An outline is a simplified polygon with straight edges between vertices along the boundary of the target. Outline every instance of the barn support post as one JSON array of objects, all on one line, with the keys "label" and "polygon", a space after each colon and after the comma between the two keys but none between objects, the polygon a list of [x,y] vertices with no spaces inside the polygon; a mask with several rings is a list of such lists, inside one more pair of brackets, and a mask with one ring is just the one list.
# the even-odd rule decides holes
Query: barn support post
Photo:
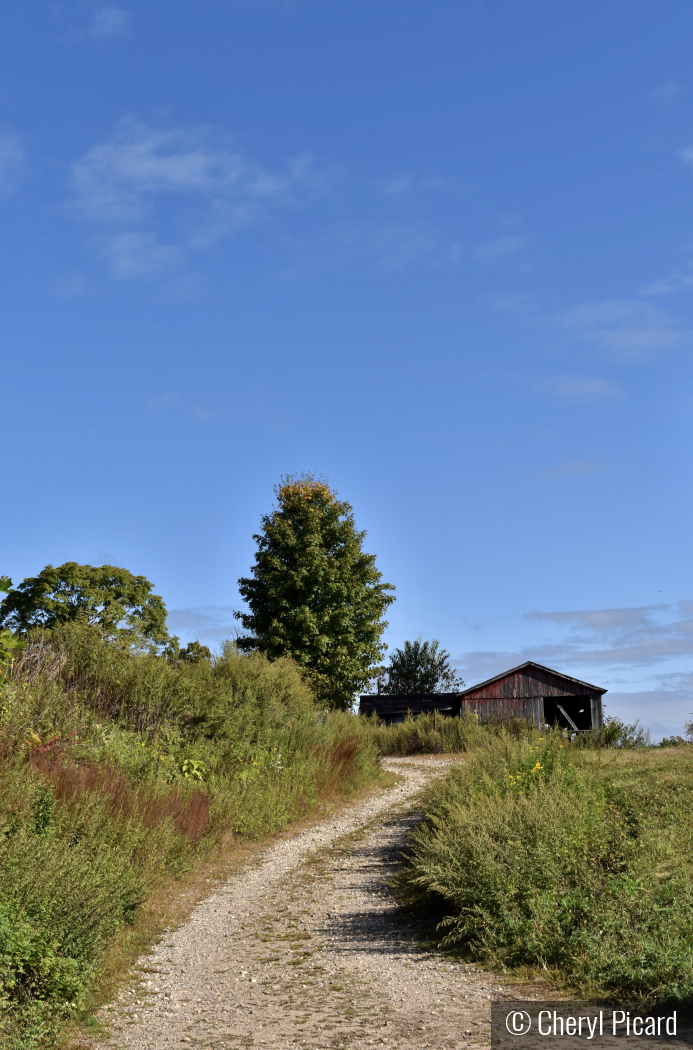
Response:
[{"label": "barn support post", "polygon": [[591,721],[592,731],[597,732],[602,728],[603,724],[602,698],[600,694],[591,694],[590,699]]},{"label": "barn support post", "polygon": [[533,716],[536,727],[540,730],[542,729],[544,722],[544,702],[543,697],[536,697],[533,701]]}]

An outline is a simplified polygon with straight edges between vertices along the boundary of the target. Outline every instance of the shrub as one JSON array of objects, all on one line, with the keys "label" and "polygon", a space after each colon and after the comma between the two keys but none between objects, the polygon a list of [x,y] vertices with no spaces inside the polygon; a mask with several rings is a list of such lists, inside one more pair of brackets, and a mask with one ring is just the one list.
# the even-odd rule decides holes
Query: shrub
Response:
[{"label": "shrub", "polygon": [[[426,822],[412,833],[410,851],[398,877],[399,890],[408,905],[436,917],[438,943],[500,968],[536,967],[578,987],[581,995],[605,994],[678,998],[693,993],[693,891],[688,864],[673,863],[668,840],[661,837],[661,816],[617,782],[612,769],[568,745],[560,733],[549,733],[532,744],[497,735],[429,793]],[[682,819],[688,820],[688,798],[681,809]]]}]

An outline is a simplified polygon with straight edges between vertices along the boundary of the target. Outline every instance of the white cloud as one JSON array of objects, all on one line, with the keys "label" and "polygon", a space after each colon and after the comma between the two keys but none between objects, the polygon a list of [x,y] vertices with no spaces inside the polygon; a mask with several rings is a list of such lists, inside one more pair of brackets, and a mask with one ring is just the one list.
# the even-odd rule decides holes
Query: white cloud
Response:
[{"label": "white cloud", "polygon": [[525,237],[514,236],[504,236],[479,246],[475,249],[475,255],[480,259],[484,261],[494,261],[515,253],[525,246]]},{"label": "white cloud", "polygon": [[[173,268],[180,263],[185,250],[206,248],[221,236],[260,220],[273,208],[295,206],[311,195],[325,191],[339,176],[337,169],[319,170],[307,154],[291,159],[280,172],[271,172],[232,147],[229,138],[210,128],[176,129],[155,128],[132,118],[121,121],[113,137],[91,148],[73,165],[72,180],[78,208],[85,217],[118,233],[111,233],[106,251],[118,276],[132,277]],[[161,227],[170,227],[170,233],[162,234]]]},{"label": "white cloud", "polygon": [[607,301],[577,304],[554,315],[553,322],[566,331],[593,341],[619,357],[628,358],[640,356],[679,345],[689,334],[675,319],[651,303],[638,300],[607,300]]},{"label": "white cloud", "polygon": [[184,642],[195,640],[205,641],[210,643],[219,642],[223,643],[226,639],[236,637],[237,627],[233,617],[233,609],[229,607],[203,606],[169,611],[167,617],[167,626],[170,632],[179,635]]},{"label": "white cloud", "polygon": [[693,262],[688,262],[685,267],[678,267],[666,277],[659,279],[648,286],[644,290],[645,294],[656,296],[671,294],[693,288]]},{"label": "white cloud", "polygon": [[121,8],[115,7],[106,7],[96,12],[93,16],[89,30],[90,36],[98,38],[108,38],[129,36],[131,16],[129,12]]},{"label": "white cloud", "polygon": [[174,194],[208,198],[219,203],[237,199],[245,204],[254,201],[272,201],[288,192],[287,179],[271,175],[222,143],[214,143],[206,129],[189,132],[178,130],[157,130],[135,120],[122,121],[115,136],[109,141],[93,147],[73,166],[74,183],[81,205],[91,218],[104,222],[137,220],[145,216],[158,196]]},{"label": "white cloud", "polygon": [[10,131],[0,131],[0,193],[6,194],[12,191],[15,185],[17,176],[25,159],[25,154],[17,135]]},{"label": "white cloud", "polygon": [[155,234],[148,232],[127,231],[114,236],[104,244],[103,253],[109,260],[116,276],[125,280],[153,275],[169,273],[179,268],[182,261],[182,250],[176,246],[159,243]]},{"label": "white cloud", "polygon": [[596,401],[620,399],[624,394],[623,388],[609,380],[582,376],[562,375],[548,379],[545,384],[551,392],[562,397],[579,401]]}]

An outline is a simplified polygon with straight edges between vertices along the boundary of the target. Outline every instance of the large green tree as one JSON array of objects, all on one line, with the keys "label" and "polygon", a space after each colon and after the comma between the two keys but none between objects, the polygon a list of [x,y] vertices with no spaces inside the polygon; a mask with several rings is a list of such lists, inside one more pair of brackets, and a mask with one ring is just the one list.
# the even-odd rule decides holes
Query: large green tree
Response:
[{"label": "large green tree", "polygon": [[393,650],[385,680],[380,682],[380,691],[391,694],[424,694],[461,691],[465,683],[458,677],[449,663],[450,655],[445,649],[440,649],[438,640],[422,642],[420,637],[413,642],[405,641],[402,648]]},{"label": "large green tree", "polygon": [[103,637],[138,650],[157,651],[170,641],[166,625],[166,609],[162,598],[152,593],[153,585],[143,576],[136,576],[121,567],[105,565],[99,567],[68,562],[56,567],[48,565],[35,577],[26,579],[16,588],[10,589],[0,605],[0,626],[22,634],[35,627],[51,628],[67,622],[80,622],[99,627]]},{"label": "large green tree", "polygon": [[318,698],[333,708],[349,708],[356,692],[372,679],[386,647],[380,640],[387,623],[381,618],[394,599],[392,585],[383,582],[373,556],[362,551],[365,533],[356,529],[351,505],[339,499],[325,482],[308,475],[285,477],[275,489],[277,507],[262,518],[262,531],[253,537],[258,545],[251,577],[239,579],[239,589],[251,612],[235,613],[250,634],[238,639],[240,648],[257,648],[272,658],[291,656],[308,674]]}]

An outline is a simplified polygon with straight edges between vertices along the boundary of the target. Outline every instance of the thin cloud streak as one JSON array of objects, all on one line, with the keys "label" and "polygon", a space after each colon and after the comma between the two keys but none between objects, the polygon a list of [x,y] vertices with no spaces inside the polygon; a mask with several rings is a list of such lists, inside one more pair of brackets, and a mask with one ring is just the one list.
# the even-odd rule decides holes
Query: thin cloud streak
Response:
[{"label": "thin cloud streak", "polygon": [[680,345],[690,335],[675,319],[649,302],[638,300],[604,300],[606,301],[577,304],[554,315],[553,324],[571,335],[588,339],[621,358],[635,358]]},{"label": "thin cloud streak", "polygon": [[[664,603],[650,606],[568,611],[532,612],[525,617],[528,621],[555,627],[563,636],[555,640],[544,640],[513,650],[496,651],[486,650],[470,651],[454,662],[470,685],[530,659],[580,677],[593,677],[596,669],[607,676],[638,670],[651,677],[654,670],[670,661],[693,658],[693,600],[683,600],[675,603]],[[661,686],[658,695],[675,698],[688,697],[693,693],[693,673],[686,671],[661,671],[655,676]]]},{"label": "thin cloud streak", "polygon": [[477,258],[483,261],[491,262],[504,258],[517,252],[525,246],[525,238],[520,236],[504,236],[487,243],[478,246],[475,250],[475,254]]},{"label": "thin cloud streak", "polygon": [[546,382],[546,387],[552,393],[558,396],[572,400],[584,402],[594,401],[617,400],[623,397],[625,392],[619,385],[609,380],[584,376],[563,375],[550,378]]},{"label": "thin cloud streak", "polygon": [[341,177],[338,168],[319,170],[309,155],[301,155],[288,161],[282,171],[271,172],[233,147],[228,137],[211,128],[165,129],[152,127],[131,117],[120,122],[113,137],[89,149],[72,167],[72,183],[76,208],[83,217],[109,230],[102,250],[117,277],[130,278],[156,274],[178,267],[187,251],[207,248],[220,238],[264,219],[272,209],[298,206],[307,198],[326,191]]},{"label": "thin cloud streak", "polygon": [[606,464],[596,461],[584,459],[577,459],[564,462],[541,472],[537,476],[537,480],[542,483],[549,483],[566,478],[579,477],[603,472],[609,469]]},{"label": "thin cloud streak", "polygon": [[97,38],[105,38],[126,37],[130,35],[130,26],[131,16],[129,12],[121,8],[115,7],[106,7],[95,13],[92,19],[89,31],[90,36]]}]

